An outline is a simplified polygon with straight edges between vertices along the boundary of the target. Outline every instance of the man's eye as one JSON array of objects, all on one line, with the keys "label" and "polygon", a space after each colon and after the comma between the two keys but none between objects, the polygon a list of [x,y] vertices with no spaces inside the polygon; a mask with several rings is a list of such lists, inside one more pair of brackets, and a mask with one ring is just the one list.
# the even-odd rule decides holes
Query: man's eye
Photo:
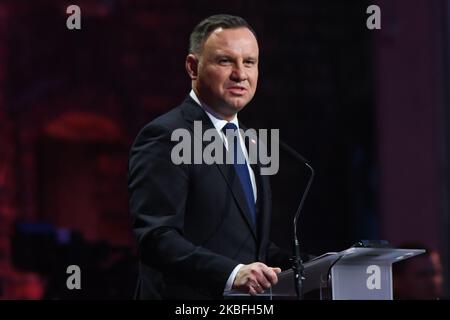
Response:
[{"label": "man's eye", "polygon": [[222,64],[226,64],[230,63],[230,60],[225,58],[221,59],[219,59],[219,63]]},{"label": "man's eye", "polygon": [[247,61],[243,63],[248,66],[252,66],[256,64],[256,62],[252,60],[251,61]]}]

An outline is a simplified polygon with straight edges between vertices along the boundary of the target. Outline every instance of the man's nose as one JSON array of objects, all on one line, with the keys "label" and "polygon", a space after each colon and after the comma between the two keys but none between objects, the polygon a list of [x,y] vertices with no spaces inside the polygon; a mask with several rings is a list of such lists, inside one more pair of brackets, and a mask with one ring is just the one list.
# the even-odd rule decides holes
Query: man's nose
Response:
[{"label": "man's nose", "polygon": [[245,68],[245,66],[241,63],[237,63],[239,64],[235,64],[230,77],[231,79],[232,80],[236,82],[241,82],[246,80],[247,78],[247,74]]}]

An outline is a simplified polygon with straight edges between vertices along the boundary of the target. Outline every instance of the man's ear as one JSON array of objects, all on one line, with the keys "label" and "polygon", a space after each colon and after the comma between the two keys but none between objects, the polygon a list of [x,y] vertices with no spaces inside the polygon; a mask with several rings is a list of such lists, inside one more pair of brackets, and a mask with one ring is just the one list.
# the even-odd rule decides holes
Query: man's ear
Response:
[{"label": "man's ear", "polygon": [[189,54],[186,58],[185,65],[187,72],[192,80],[196,80],[198,76],[198,58],[193,54]]}]

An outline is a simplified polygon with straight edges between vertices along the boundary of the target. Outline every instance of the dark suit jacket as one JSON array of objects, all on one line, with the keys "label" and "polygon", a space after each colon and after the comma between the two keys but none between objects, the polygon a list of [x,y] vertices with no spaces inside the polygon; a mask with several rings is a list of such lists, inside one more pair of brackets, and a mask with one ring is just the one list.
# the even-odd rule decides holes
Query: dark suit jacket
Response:
[{"label": "dark suit jacket", "polygon": [[133,229],[138,241],[140,260],[140,271],[137,290],[137,298],[150,299],[194,299],[221,298],[226,282],[232,271],[239,263],[247,264],[258,261],[284,267],[288,265],[288,255],[269,241],[271,195],[268,177],[260,175],[258,165],[253,165],[257,186],[257,227],[252,226],[243,190],[232,165],[220,164],[188,164],[174,165],[171,160],[171,149],[179,142],[170,140],[173,130],[180,128],[188,129],[193,134],[194,121],[202,121],[203,130],[215,128],[202,108],[188,96],[181,105],[151,122],[140,131],[131,149],[129,161],[129,183],[130,207],[133,223]]}]

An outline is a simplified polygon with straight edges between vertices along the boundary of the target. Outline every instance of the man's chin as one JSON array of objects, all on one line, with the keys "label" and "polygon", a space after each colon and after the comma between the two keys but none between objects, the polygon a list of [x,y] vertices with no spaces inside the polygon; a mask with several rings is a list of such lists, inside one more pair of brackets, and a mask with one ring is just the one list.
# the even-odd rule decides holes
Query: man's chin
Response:
[{"label": "man's chin", "polygon": [[237,112],[241,110],[249,103],[249,99],[245,98],[232,98],[234,99],[230,99],[227,101],[226,102],[229,107]]}]

